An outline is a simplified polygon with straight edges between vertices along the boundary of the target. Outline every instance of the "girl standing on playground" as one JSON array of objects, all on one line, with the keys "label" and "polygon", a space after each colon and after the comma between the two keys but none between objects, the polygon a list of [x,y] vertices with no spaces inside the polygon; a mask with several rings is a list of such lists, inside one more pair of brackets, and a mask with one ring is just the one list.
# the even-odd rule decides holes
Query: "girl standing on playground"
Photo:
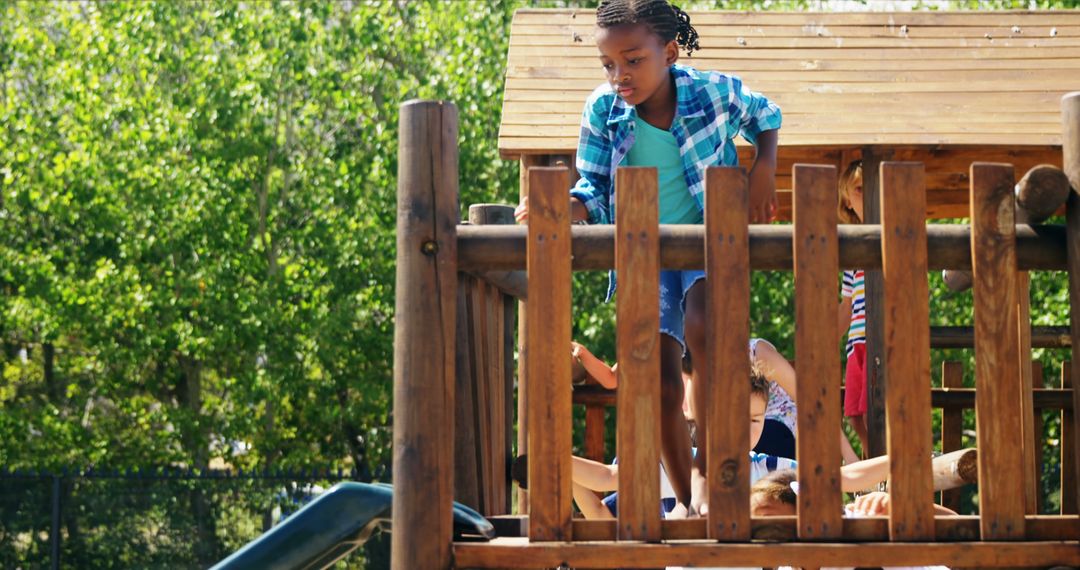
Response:
[{"label": "girl standing on playground", "polygon": [[[748,89],[737,77],[676,64],[682,47],[689,54],[698,48],[697,34],[686,13],[664,0],[605,0],[597,10],[596,44],[607,81],[587,98],[582,119],[576,166],[582,177],[571,191],[572,219],[601,225],[613,222],[615,203],[614,175],[617,166],[657,167],[659,188],[659,219],[662,224],[703,224],[705,168],[738,164],[734,138],[740,135],[756,147],[756,157],[749,173],[751,222],[768,222],[776,212],[775,175],[777,132],[782,122],[779,108],[763,96]],[[700,365],[708,361],[705,355],[705,292],[703,271],[662,271],[660,279],[662,458],[679,503],[674,516],[707,512],[705,481],[706,454],[700,451],[691,463],[690,440],[682,409],[684,390],[680,367],[682,353],[688,349]],[[702,415],[707,390],[714,389],[702,366],[694,370],[695,408]],[[698,446],[706,448],[705,417],[698,417]],[[515,213],[519,222],[527,220],[528,204],[524,200]],[[608,297],[614,292],[615,282],[612,277]]]},{"label": "girl standing on playground", "polygon": [[[865,337],[866,325],[865,280],[863,270],[844,271],[842,295],[838,316],[840,335],[847,334],[844,406],[844,413],[860,440],[864,458],[867,454],[868,433],[865,414],[867,409],[866,386],[866,350]],[[840,179],[839,190],[838,216],[841,223],[861,225],[863,217],[862,162],[857,160],[850,163]]]}]

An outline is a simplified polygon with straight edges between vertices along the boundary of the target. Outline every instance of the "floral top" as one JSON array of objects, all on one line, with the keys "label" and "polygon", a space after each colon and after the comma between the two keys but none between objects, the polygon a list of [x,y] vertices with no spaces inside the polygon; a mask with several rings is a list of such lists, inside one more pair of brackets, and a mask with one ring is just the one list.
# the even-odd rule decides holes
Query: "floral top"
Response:
[{"label": "floral top", "polygon": [[[777,382],[769,381],[769,396],[764,418],[781,422],[790,430],[792,434],[796,434],[796,426],[797,408],[794,400]],[[763,342],[772,346],[767,340],[755,338],[750,340],[750,353],[752,358],[756,358],[756,348],[758,343]]]}]

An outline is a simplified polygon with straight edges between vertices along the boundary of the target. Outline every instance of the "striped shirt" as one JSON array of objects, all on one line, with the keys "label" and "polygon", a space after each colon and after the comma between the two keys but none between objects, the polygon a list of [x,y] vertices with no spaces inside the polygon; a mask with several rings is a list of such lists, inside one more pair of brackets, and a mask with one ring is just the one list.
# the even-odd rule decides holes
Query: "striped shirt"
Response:
[{"label": "striped shirt", "polygon": [[843,298],[851,298],[851,317],[846,348],[847,356],[851,356],[856,345],[865,343],[866,327],[865,278],[863,269],[853,271],[844,271],[842,292]]}]

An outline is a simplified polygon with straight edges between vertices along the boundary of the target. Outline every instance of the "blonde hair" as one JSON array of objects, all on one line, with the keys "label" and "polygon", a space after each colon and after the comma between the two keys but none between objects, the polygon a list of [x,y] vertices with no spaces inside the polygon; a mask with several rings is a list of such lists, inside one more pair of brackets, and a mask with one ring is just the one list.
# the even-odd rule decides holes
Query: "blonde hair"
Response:
[{"label": "blonde hair", "polygon": [[796,471],[789,469],[781,469],[770,473],[755,482],[751,488],[751,497],[757,496],[768,501],[793,506],[797,506],[797,495],[791,484],[797,481]]},{"label": "blonde hair", "polygon": [[766,377],[765,372],[762,367],[756,361],[752,360],[750,370],[750,388],[751,396],[758,396],[762,398],[767,402],[769,398],[769,381]]},{"label": "blonde hair", "polygon": [[852,224],[858,224],[863,222],[856,212],[849,204],[849,194],[856,185],[856,180],[861,182],[862,176],[862,160],[855,160],[850,163],[841,177],[839,182],[838,203],[838,218],[841,223]]}]

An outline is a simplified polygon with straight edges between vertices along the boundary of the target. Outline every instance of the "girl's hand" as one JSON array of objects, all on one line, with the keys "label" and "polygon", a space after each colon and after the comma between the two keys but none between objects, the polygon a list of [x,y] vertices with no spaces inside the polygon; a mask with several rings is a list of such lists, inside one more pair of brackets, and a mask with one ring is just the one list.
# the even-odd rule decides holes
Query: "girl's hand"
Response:
[{"label": "girl's hand", "polygon": [[889,514],[890,497],[887,493],[881,492],[873,492],[857,497],[852,505],[850,505],[850,509],[856,513],[865,516],[883,516]]},{"label": "girl's hand", "polygon": [[775,180],[775,168],[769,168],[764,165],[756,163],[749,173],[749,193],[750,223],[768,223],[775,219],[777,208],[777,202]]},{"label": "girl's hand", "polygon": [[588,350],[584,346],[579,343],[575,341],[571,341],[571,356],[575,359],[580,360],[582,355],[583,351]]},{"label": "girl's hand", "polygon": [[520,204],[516,207],[514,213],[514,217],[515,221],[519,224],[523,224],[527,223],[528,213],[528,198],[527,196],[522,199]]}]

